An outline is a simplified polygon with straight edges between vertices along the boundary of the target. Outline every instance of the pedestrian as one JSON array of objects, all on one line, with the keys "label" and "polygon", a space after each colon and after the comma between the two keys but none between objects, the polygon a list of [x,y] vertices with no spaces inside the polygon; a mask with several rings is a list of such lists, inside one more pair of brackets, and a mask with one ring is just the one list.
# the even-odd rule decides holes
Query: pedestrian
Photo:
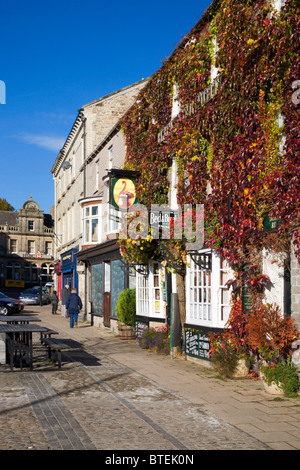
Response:
[{"label": "pedestrian", "polygon": [[71,293],[68,298],[65,305],[69,316],[70,318],[70,328],[77,327],[78,321],[78,314],[82,307],[82,302],[80,297],[78,296],[76,288],[72,288]]},{"label": "pedestrian", "polygon": [[52,295],[51,298],[52,310],[52,314],[54,314],[55,315],[57,311],[58,303],[58,297],[56,291],[54,290]]},{"label": "pedestrian", "polygon": [[61,316],[63,317],[67,317],[66,310],[66,309],[65,305],[70,292],[69,291],[69,286],[67,283],[61,291]]}]

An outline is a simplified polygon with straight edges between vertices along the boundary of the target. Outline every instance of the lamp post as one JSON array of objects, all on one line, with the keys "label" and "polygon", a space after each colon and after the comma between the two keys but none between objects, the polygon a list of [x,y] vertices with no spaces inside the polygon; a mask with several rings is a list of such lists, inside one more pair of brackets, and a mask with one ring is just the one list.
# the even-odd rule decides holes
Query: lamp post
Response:
[{"label": "lamp post", "polygon": [[40,286],[40,306],[44,305],[43,304],[42,293],[42,269],[40,268],[39,280]]}]

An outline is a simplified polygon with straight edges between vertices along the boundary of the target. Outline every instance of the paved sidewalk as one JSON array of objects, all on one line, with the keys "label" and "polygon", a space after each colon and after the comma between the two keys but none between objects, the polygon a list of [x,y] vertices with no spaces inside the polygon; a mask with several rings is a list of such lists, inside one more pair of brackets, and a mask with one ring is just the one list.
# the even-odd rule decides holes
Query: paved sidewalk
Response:
[{"label": "paved sidewalk", "polygon": [[[300,399],[276,398],[266,393],[260,380],[243,379],[227,380],[218,379],[214,371],[189,361],[157,355],[140,348],[135,341],[121,341],[119,337],[108,331],[93,326],[80,320],[78,328],[70,329],[68,320],[59,315],[52,315],[49,306],[27,308],[25,313],[34,313],[42,320],[41,324],[52,328],[58,331],[61,338],[68,338],[78,343],[82,343],[90,355],[90,360],[98,355],[110,361],[110,369],[114,368],[113,364],[123,366],[123,372],[127,369],[156,384],[167,392],[174,394],[208,413],[227,424],[253,438],[262,444],[261,448],[268,448],[276,450],[300,450]],[[51,387],[45,385],[41,374],[30,384],[26,378],[26,371],[22,383],[32,392],[36,387],[45,389],[49,395],[53,394]],[[7,374],[5,378],[5,388],[17,386],[17,374]],[[82,428],[80,439],[84,448],[95,448]],[[95,375],[91,366],[89,376],[97,380],[102,387],[108,387],[100,377]],[[67,415],[57,401],[55,410]],[[39,448],[43,448],[46,444],[41,443]],[[28,415],[28,421],[34,417]],[[78,367],[75,373],[80,373]],[[66,418],[69,424],[71,418]],[[62,371],[66,367],[63,363]],[[169,436],[164,438],[170,441]]]}]

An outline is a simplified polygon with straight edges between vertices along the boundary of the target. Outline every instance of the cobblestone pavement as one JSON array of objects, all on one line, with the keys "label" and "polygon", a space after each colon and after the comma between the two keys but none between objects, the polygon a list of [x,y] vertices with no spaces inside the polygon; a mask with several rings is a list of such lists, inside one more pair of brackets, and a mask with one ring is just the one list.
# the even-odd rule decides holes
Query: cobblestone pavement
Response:
[{"label": "cobblestone pavement", "polygon": [[[68,329],[67,319],[55,318],[43,306],[42,324],[55,328],[64,342],[69,341],[71,349],[63,354],[63,364],[60,371],[55,363],[49,363],[45,349],[36,338],[33,370],[16,368],[12,372],[7,365],[0,365],[0,450],[7,450],[145,450],[152,451],[237,450],[262,450],[271,448],[267,443],[229,423],[211,410],[204,401],[189,399],[176,391],[170,381],[170,386],[162,385],[162,380],[158,377],[169,359],[152,356],[141,350],[141,361],[145,364],[153,359],[152,371],[157,373],[157,380],[138,368],[138,360],[132,368],[126,362],[126,351],[137,346],[123,343],[108,334],[104,335],[97,328],[81,323],[80,327],[72,330]],[[173,373],[177,381],[185,381],[184,371],[180,365]],[[195,377],[195,370],[192,366],[189,381]],[[209,378],[211,385],[216,386]]]},{"label": "cobblestone pavement", "polygon": [[96,450],[127,450],[142,449],[146,450],[247,449],[264,449],[263,445],[235,428],[226,424],[197,406],[171,392],[139,374],[128,369],[105,355],[98,354],[98,358],[92,359],[89,353],[86,359],[84,350],[78,349],[68,354],[70,362],[64,363],[62,369],[58,370],[56,366],[39,363],[38,369],[12,372],[7,368],[1,372],[0,399],[0,435],[1,449]]}]

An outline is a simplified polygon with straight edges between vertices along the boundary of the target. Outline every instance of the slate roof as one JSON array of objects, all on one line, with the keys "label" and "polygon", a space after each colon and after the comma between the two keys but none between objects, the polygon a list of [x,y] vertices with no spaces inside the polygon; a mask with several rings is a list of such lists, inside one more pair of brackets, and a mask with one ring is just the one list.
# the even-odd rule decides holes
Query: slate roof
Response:
[{"label": "slate roof", "polygon": [[19,212],[6,211],[0,211],[0,225],[4,225],[7,224],[10,226],[17,225],[18,223]]}]

